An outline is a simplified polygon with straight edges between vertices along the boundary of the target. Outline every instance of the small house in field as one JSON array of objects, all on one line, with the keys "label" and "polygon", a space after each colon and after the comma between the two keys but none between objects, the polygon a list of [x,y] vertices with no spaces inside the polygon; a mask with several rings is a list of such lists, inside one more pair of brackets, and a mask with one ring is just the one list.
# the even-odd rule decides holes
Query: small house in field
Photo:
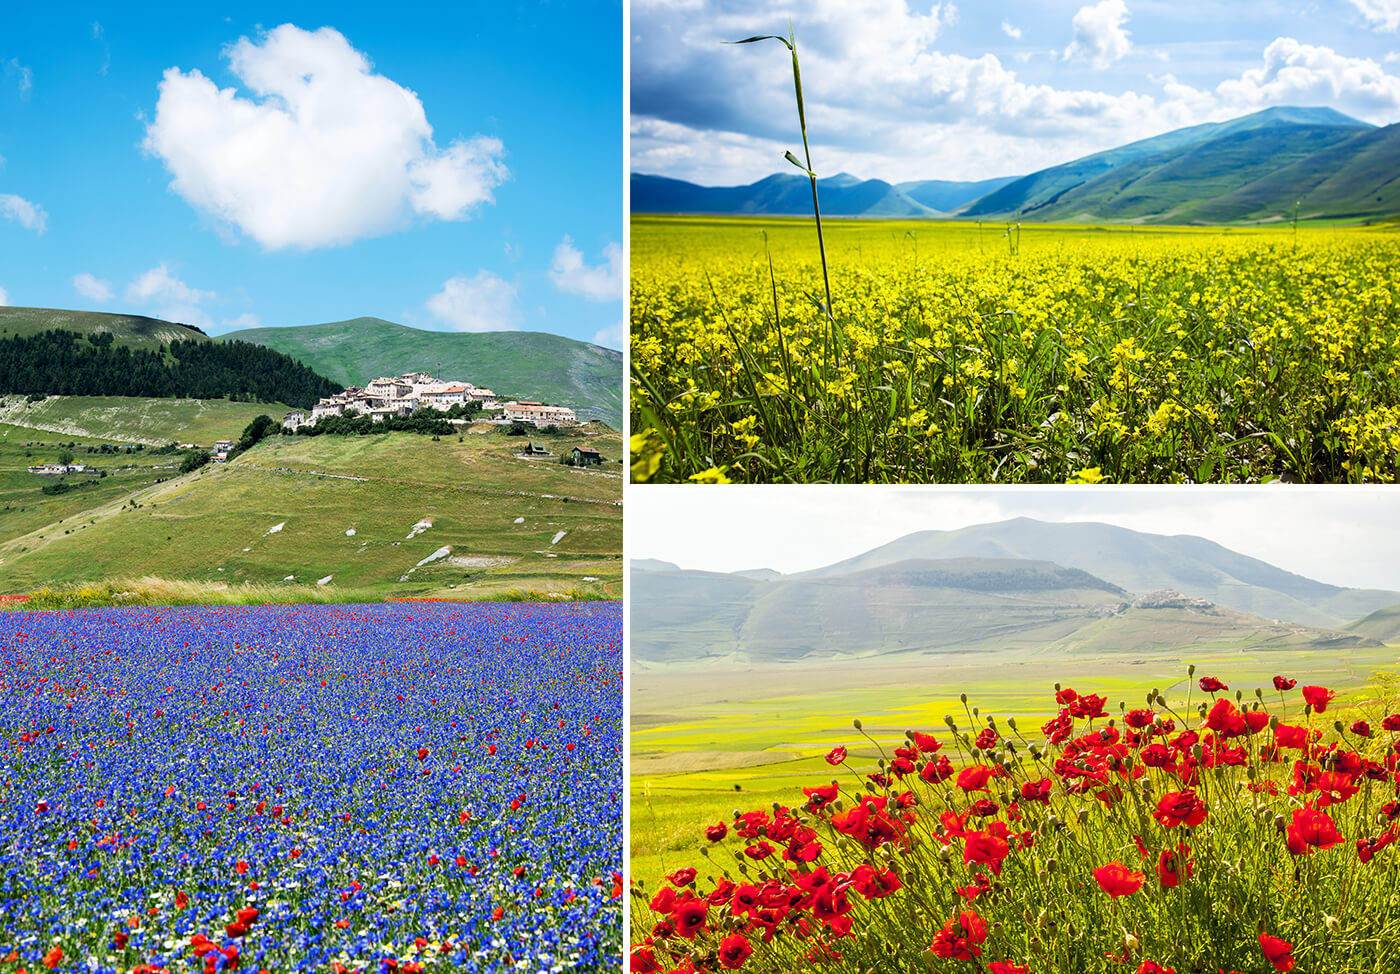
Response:
[{"label": "small house in field", "polygon": [[589,447],[574,447],[570,455],[570,463],[575,466],[592,466],[601,465],[603,459],[601,455],[596,449]]},{"label": "small house in field", "polygon": [[221,439],[216,441],[212,452],[218,454],[226,454],[231,451],[233,445],[233,441],[225,439]]},{"label": "small house in field", "polygon": [[281,425],[289,431],[295,431],[301,426],[309,424],[308,416],[305,410],[293,410],[285,415]]},{"label": "small house in field", "polygon": [[547,457],[553,455],[544,444],[530,442],[526,446],[518,455],[524,457]]}]

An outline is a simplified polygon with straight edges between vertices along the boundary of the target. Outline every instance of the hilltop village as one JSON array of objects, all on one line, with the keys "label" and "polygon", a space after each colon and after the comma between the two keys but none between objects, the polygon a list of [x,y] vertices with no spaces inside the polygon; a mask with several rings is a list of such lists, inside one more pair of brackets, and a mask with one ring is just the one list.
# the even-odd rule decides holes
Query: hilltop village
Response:
[{"label": "hilltop village", "polygon": [[478,387],[467,381],[441,381],[424,372],[414,372],[395,377],[380,377],[362,387],[348,387],[343,392],[319,400],[310,411],[292,410],[281,421],[284,428],[294,431],[305,425],[313,425],[324,417],[366,415],[377,421],[397,416],[409,416],[422,409],[432,409],[446,412],[456,406],[478,405],[482,412],[497,414],[487,420],[503,423],[528,423],[537,427],[578,425],[576,415],[571,408],[530,401],[500,401],[492,390]]}]

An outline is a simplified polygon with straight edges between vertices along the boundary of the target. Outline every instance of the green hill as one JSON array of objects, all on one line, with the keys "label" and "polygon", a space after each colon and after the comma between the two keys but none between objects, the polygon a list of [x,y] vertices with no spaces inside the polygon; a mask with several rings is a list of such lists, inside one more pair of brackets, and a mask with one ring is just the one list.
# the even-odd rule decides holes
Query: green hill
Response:
[{"label": "green hill", "polygon": [[[1220,123],[1209,123],[1176,130],[1032,173],[980,198],[959,212],[962,216],[988,218],[1026,217],[1037,220],[1078,219],[1115,199],[1125,215],[1159,214],[1237,188],[1249,180],[1242,176],[1231,184],[1230,166],[1244,166],[1258,177],[1294,160],[1304,149],[1291,150],[1287,158],[1275,163],[1271,149],[1301,133],[1313,133],[1314,151],[1328,145],[1327,139],[1370,131],[1373,127],[1329,109],[1279,107]],[[1159,169],[1181,160],[1186,162],[1151,181],[1141,194],[1129,188]],[[1113,219],[1111,212],[1093,218]]]},{"label": "green hill", "polygon": [[375,377],[420,370],[448,379],[462,379],[503,394],[569,406],[579,413],[579,420],[600,419],[617,429],[621,427],[623,384],[621,352],[540,332],[453,333],[420,330],[376,318],[357,318],[352,320],[304,326],[242,330],[219,337],[223,341],[248,341],[285,353],[325,376],[348,385],[361,385]]},{"label": "green hill", "polygon": [[96,464],[106,475],[65,476],[74,489],[55,497],[40,488],[59,480],[28,474],[24,464],[53,460],[58,444],[24,448],[7,440],[0,454],[0,594],[148,576],[179,582],[314,586],[325,578],[329,586],[385,596],[490,596],[508,591],[620,593],[621,522],[621,436],[585,430],[540,439],[559,454],[586,442],[613,462],[598,468],[577,469],[549,460],[516,457],[525,440],[483,423],[458,438],[395,433],[356,437],[273,437],[227,464],[212,464],[190,474],[178,475],[179,454],[89,454],[81,443],[73,452],[78,461]]},{"label": "green hill", "polygon": [[209,341],[209,337],[196,327],[143,316],[54,309],[0,306],[0,337],[31,336],[50,330],[72,331],[85,335],[111,333],[115,344],[148,350],[155,350],[174,341]]},{"label": "green hill", "polygon": [[1105,524],[1084,522],[1050,523],[1018,517],[1005,522],[979,525],[953,531],[926,531],[912,534],[856,557],[804,574],[804,578],[840,575],[917,558],[991,557],[1041,559],[1086,571],[1138,594],[1168,588],[1252,615],[1311,626],[1340,627],[1376,609],[1400,603],[1400,593],[1335,587],[1286,571],[1199,537],[1155,535]]},{"label": "green hill", "polygon": [[1373,612],[1347,627],[1349,631],[1388,644],[1400,642],[1400,605],[1393,605]]}]

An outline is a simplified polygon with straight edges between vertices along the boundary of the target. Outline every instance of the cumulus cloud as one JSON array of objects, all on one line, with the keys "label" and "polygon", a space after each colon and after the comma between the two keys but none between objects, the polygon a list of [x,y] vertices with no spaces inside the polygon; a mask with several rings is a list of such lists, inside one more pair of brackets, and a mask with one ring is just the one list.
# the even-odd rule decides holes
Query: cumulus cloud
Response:
[{"label": "cumulus cloud", "polygon": [[1014,40],[1018,40],[1022,39],[1022,30],[1014,26],[1007,20],[1003,20],[1001,24],[1001,29],[1004,34]]},{"label": "cumulus cloud", "polygon": [[1400,29],[1400,0],[1349,0],[1362,15],[1370,26],[1379,31],[1394,32]]},{"label": "cumulus cloud", "polygon": [[549,273],[550,278],[555,287],[563,291],[597,301],[621,298],[625,291],[625,273],[622,249],[617,243],[608,243],[603,250],[604,263],[591,267],[585,262],[583,253],[574,246],[570,237],[566,235],[555,250]]},{"label": "cumulus cloud", "polygon": [[10,301],[7,291],[2,287],[0,287],[0,306],[9,306]]},{"label": "cumulus cloud", "polygon": [[[711,185],[747,183],[790,167],[782,161],[784,150],[800,149],[789,60],[777,43],[734,47],[720,42],[774,31],[793,15],[802,60],[804,93],[815,168],[823,176],[843,171],[892,181],[926,178],[967,179],[1023,173],[1184,126],[1229,118],[1273,104],[1324,104],[1378,125],[1400,120],[1400,103],[1390,93],[1396,79],[1377,64],[1285,38],[1259,41],[1260,59],[1205,83],[1194,73],[1191,86],[1169,76],[1117,78],[1109,71],[1100,90],[1069,88],[1022,79],[1014,61],[949,53],[938,49],[947,11],[940,5],[922,14],[906,0],[776,0],[758,12],[745,0],[694,0],[684,9],[652,0],[634,0],[632,7],[632,104],[630,160],[632,172],[657,173]],[[1123,41],[1091,44],[1087,27],[1072,58],[1116,57],[1133,48],[1123,27],[1129,8],[1119,0],[1083,7],[1104,13]]]},{"label": "cumulus cloud", "polygon": [[222,324],[227,327],[234,329],[255,328],[259,327],[261,323],[259,316],[254,313],[249,312],[230,319],[223,319]]},{"label": "cumulus cloud", "polygon": [[161,159],[173,177],[171,188],[195,208],[241,230],[268,249],[330,247],[400,228],[415,216],[445,220],[466,220],[474,208],[494,201],[492,190],[508,177],[501,141],[483,136],[457,140],[439,150],[419,98],[413,92],[374,71],[370,60],[331,27],[308,32],[288,23],[268,32],[258,41],[242,38],[226,50],[230,68],[250,94],[219,88],[198,70],[167,69],[161,82],[155,116],[147,127],[144,148]]},{"label": "cumulus cloud", "polygon": [[1240,109],[1251,109],[1269,105],[1289,104],[1300,105],[1331,104],[1364,118],[1394,120],[1400,113],[1400,77],[1387,73],[1380,64],[1370,59],[1345,57],[1328,47],[1309,45],[1287,37],[1274,40],[1265,50],[1262,66],[1245,71],[1240,78],[1225,81],[1216,88],[1217,93],[1224,102]]},{"label": "cumulus cloud", "polygon": [[213,326],[213,319],[201,306],[202,302],[216,298],[216,293],[191,287],[172,273],[167,263],[162,262],[139,276],[126,288],[126,299],[130,302],[151,308],[159,318],[206,328]]},{"label": "cumulus cloud", "polygon": [[0,194],[0,216],[16,221],[24,228],[43,234],[47,228],[47,213],[42,207],[19,196],[11,194]]},{"label": "cumulus cloud", "polygon": [[620,320],[615,324],[596,332],[592,340],[594,344],[613,349],[621,350],[626,340],[626,320]]},{"label": "cumulus cloud", "polygon": [[486,270],[480,270],[473,277],[461,276],[453,277],[444,283],[442,290],[427,300],[426,305],[429,311],[456,331],[477,332],[515,329],[517,325],[517,290],[515,285]]},{"label": "cumulus cloud", "polygon": [[1064,61],[1085,60],[1097,69],[1104,69],[1124,57],[1132,48],[1128,33],[1123,27],[1123,23],[1128,17],[1128,10],[1123,0],[1103,0],[1099,4],[1082,6],[1075,15],[1072,22],[1074,38],[1062,56]]},{"label": "cumulus cloud", "polygon": [[79,294],[93,301],[104,303],[109,301],[114,297],[114,293],[109,282],[98,278],[87,272],[82,272],[72,277],[72,285]]}]

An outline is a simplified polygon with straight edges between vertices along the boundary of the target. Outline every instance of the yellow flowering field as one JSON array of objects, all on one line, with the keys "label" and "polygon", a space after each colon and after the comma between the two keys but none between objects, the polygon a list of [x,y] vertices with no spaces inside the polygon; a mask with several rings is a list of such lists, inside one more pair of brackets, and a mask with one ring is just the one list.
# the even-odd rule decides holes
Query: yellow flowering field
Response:
[{"label": "yellow flowering field", "polygon": [[814,224],[803,219],[639,216],[632,219],[631,369],[632,473],[634,481],[959,482],[1394,482],[1400,469],[1400,231],[1398,227],[1141,228],[851,220],[824,220],[833,312],[826,315]]}]

